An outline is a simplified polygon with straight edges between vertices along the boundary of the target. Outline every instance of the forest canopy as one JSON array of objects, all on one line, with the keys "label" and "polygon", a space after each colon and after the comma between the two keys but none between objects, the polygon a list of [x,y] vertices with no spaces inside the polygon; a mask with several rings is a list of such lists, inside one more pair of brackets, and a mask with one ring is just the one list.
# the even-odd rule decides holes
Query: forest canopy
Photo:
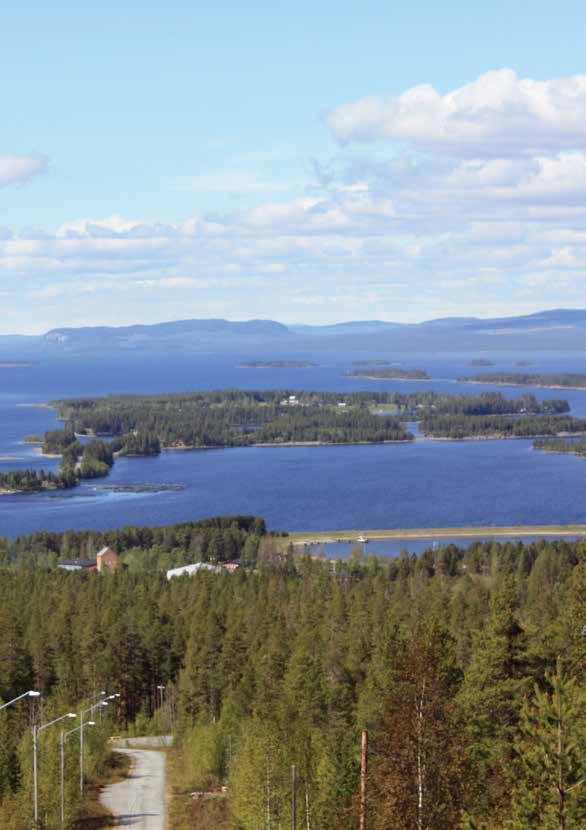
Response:
[{"label": "forest canopy", "polygon": [[[337,565],[290,553],[286,537],[267,535],[263,520],[252,517],[223,517],[166,528],[132,528],[102,533],[39,534],[0,544],[1,698],[7,700],[28,688],[41,689],[46,706],[72,706],[102,688],[120,692],[118,731],[134,723],[172,726],[190,789],[226,786],[231,829],[255,830],[270,811],[272,828],[291,827],[290,769],[296,763],[299,779],[299,819],[320,830],[355,830],[361,730],[368,729],[371,741],[367,804],[369,827],[380,830],[423,827],[438,830],[565,827],[580,830],[586,818],[586,793],[579,783],[585,775],[586,705],[586,638],[581,636],[586,605],[586,543],[542,540],[529,544],[489,541],[465,547],[448,546],[390,560],[356,554]],[[29,813],[30,745],[27,720],[15,711],[0,716],[0,824],[22,830],[12,817]],[[163,573],[167,564],[202,552],[201,541],[215,538],[242,555],[254,547],[256,555],[235,574],[206,572],[168,581]],[[56,568],[58,559],[87,553],[103,543],[114,545],[124,564],[115,574],[67,573]],[[165,709],[154,712],[156,685],[166,685]]]}]

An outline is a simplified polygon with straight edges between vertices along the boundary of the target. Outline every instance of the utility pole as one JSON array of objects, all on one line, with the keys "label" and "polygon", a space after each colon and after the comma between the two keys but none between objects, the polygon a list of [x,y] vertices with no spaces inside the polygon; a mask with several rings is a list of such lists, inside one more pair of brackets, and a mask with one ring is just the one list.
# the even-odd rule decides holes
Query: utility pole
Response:
[{"label": "utility pole", "polygon": [[360,830],[366,830],[366,806],[367,784],[368,762],[368,733],[365,729],[362,733],[361,748],[361,762],[360,785],[360,821],[359,826]]},{"label": "utility pole", "polygon": [[292,765],[291,770],[291,810],[292,830],[297,830],[297,769],[296,765]]}]

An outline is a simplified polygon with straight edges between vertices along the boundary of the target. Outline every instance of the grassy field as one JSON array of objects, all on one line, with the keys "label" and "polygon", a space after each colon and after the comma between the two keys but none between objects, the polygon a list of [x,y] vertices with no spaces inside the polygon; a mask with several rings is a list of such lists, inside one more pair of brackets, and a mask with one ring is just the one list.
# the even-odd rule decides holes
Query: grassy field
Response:
[{"label": "grassy field", "polygon": [[497,538],[501,536],[533,536],[537,537],[558,536],[586,536],[586,524],[574,525],[540,525],[488,526],[393,529],[355,530],[307,532],[292,532],[285,538],[286,544],[291,543],[296,546],[315,544],[323,544],[344,541],[351,542],[356,541],[358,536],[362,535],[371,540],[398,539],[431,539],[448,537],[469,538],[477,537],[488,538]]}]

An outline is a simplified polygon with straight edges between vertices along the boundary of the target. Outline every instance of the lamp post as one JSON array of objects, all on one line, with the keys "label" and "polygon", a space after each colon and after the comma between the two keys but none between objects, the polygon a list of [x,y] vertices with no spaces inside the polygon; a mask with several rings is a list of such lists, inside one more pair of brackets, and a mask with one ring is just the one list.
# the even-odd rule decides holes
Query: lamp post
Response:
[{"label": "lamp post", "polygon": [[[113,693],[115,694],[111,694],[104,698],[104,702],[107,703],[111,701],[113,701],[119,698],[120,698],[120,693]],[[99,709],[100,713],[100,722],[102,719],[103,707]]]},{"label": "lamp post", "polygon": [[[85,715],[90,713],[97,709],[101,710],[104,707],[108,706],[108,702],[103,698],[86,709],[81,711],[80,716],[80,765],[80,794],[83,794],[84,780],[84,719]],[[105,691],[101,694],[105,696]]]},{"label": "lamp post", "polygon": [[4,704],[0,705],[0,710],[8,707],[26,697],[37,698],[42,694],[39,691],[29,690],[10,701]]},{"label": "lamp post", "polygon": [[165,685],[159,685],[157,686],[158,696],[158,701],[159,707],[162,707],[164,703],[164,699]]},{"label": "lamp post", "polygon": [[61,816],[61,823],[63,827],[65,824],[65,797],[64,793],[65,785],[65,751],[66,739],[71,735],[79,731],[83,731],[86,726],[94,726],[96,721],[87,721],[87,722],[67,732],[61,732],[60,739],[61,761],[61,785],[60,794]]},{"label": "lamp post", "polygon": [[34,725],[32,729],[33,737],[33,792],[34,824],[38,828],[38,755],[39,737],[41,732],[51,726],[67,718],[77,718],[77,714],[70,712],[45,724],[39,725]]}]

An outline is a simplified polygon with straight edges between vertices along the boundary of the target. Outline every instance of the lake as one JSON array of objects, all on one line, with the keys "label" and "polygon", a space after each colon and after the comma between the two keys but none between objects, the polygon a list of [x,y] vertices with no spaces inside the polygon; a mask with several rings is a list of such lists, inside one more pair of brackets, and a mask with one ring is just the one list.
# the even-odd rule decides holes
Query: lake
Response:
[{"label": "lake", "polygon": [[[164,452],[157,458],[117,460],[111,476],[67,492],[0,497],[0,535],[11,537],[35,531],[166,524],[218,514],[251,513],[263,516],[272,529],[315,530],[533,524],[586,523],[586,459],[535,452],[526,440],[446,442],[419,440],[412,444],[320,447],[254,448]],[[481,370],[468,364],[476,355],[430,354],[401,354],[273,355],[203,355],[143,363],[123,354],[115,365],[70,359],[48,360],[37,366],[0,369],[0,470],[57,467],[58,460],[40,458],[31,446],[22,444],[24,434],[41,432],[56,425],[53,410],[32,406],[55,398],[125,392],[152,393],[228,387],[306,389],[341,391],[368,389],[405,391],[424,389],[470,394],[496,387],[457,384],[455,377]],[[482,353],[493,361],[490,371],[586,372],[583,353],[540,353]],[[401,366],[427,369],[433,380],[419,382],[358,379],[343,377],[355,359],[388,359]],[[586,391],[500,389],[511,397],[532,390],[538,398],[562,397],[569,400],[573,414],[586,418]],[[238,369],[239,361],[278,358],[311,360],[321,365],[307,369]],[[150,485],[148,492],[123,492],[134,485]],[[515,364],[524,359],[535,365],[519,369]]]}]

